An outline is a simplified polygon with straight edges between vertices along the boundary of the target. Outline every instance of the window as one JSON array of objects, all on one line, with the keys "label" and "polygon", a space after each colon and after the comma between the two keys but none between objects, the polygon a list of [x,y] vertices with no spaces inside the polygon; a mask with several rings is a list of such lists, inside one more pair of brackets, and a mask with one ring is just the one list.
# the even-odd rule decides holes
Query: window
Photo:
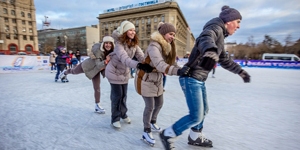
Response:
[{"label": "window", "polygon": [[11,15],[15,16],[15,10],[11,10]]},{"label": "window", "polygon": [[27,36],[25,35],[23,35],[23,40],[27,40]]},{"label": "window", "polygon": [[136,23],[136,25],[139,25],[139,20],[137,18]]},{"label": "window", "polygon": [[149,18],[148,17],[147,23],[150,24],[151,23],[151,19]]},{"label": "window", "polygon": [[32,33],[33,29],[32,31],[32,28],[29,28],[29,33]]},{"label": "window", "polygon": [[26,48],[26,51],[32,51],[32,47],[30,46],[26,46],[25,50]]},{"label": "window", "polygon": [[165,20],[164,16],[161,16],[161,22],[164,22]]},{"label": "window", "polygon": [[5,27],[5,32],[9,32],[9,26],[7,24]]},{"label": "window", "polygon": [[25,20],[22,20],[22,24],[25,25],[26,25],[26,24]]},{"label": "window", "polygon": [[4,18],[5,22],[8,23],[9,21],[9,19],[8,18]]},{"label": "window", "polygon": [[33,36],[30,36],[30,40],[33,41]]},{"label": "window", "polygon": [[16,52],[17,48],[15,45],[11,45],[9,48],[10,51],[12,51]]},{"label": "window", "polygon": [[13,32],[16,33],[17,33],[17,27],[15,25],[13,28]]},{"label": "window", "polygon": [[118,25],[117,21],[115,24],[116,28]]},{"label": "window", "polygon": [[16,19],[12,19],[12,23],[16,23]]},{"label": "window", "polygon": [[154,22],[157,22],[157,17],[155,17],[154,20]]},{"label": "window", "polygon": [[10,34],[8,32],[6,35],[6,39],[10,39]]},{"label": "window", "polygon": [[14,35],[14,39],[18,39],[18,34],[16,32]]},{"label": "window", "polygon": [[26,32],[26,27],[23,27],[22,32]]},{"label": "window", "polygon": [[24,17],[25,17],[25,13],[23,12],[21,12],[21,16]]},{"label": "window", "polygon": [[29,12],[28,14],[28,18],[31,18],[31,14]]},{"label": "window", "polygon": [[8,14],[8,12],[6,8],[3,8],[3,14]]},{"label": "window", "polygon": [[144,24],[144,19],[142,19],[142,24]]},{"label": "window", "polygon": [[32,25],[32,21],[29,21],[28,23],[31,27]]}]

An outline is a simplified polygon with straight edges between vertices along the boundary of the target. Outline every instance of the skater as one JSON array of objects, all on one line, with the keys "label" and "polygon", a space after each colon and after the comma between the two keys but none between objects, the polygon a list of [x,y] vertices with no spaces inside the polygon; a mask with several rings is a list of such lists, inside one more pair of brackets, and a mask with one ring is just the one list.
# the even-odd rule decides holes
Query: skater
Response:
[{"label": "skater", "polygon": [[[121,117],[125,122],[129,124],[131,123],[131,119],[128,117],[127,112],[128,111],[126,102],[127,100],[127,92],[128,82],[130,78],[130,68],[137,68],[147,71],[145,72],[150,72],[154,69],[150,65],[146,64],[138,63],[143,62],[144,58],[144,54],[141,49],[138,45],[138,38],[135,31],[135,25],[128,21],[123,21],[117,29],[113,31],[112,36],[115,41],[115,48],[113,52],[109,55],[111,59],[106,68],[105,71],[106,76],[111,86],[111,96],[110,94],[111,101],[111,123],[113,127],[117,128],[121,127],[120,121]],[[135,56],[138,61],[131,59]]]},{"label": "skater", "polygon": [[232,35],[236,30],[240,28],[240,24],[242,17],[237,10],[228,6],[223,6],[219,17],[214,18],[205,24],[202,32],[196,40],[195,44],[187,63],[185,64],[183,68],[190,68],[188,75],[181,75],[179,79],[180,84],[184,93],[189,110],[189,114],[183,117],[167,128],[160,133],[160,137],[166,150],[174,149],[173,143],[176,137],[182,134],[186,129],[190,128],[190,132],[188,138],[188,144],[207,147],[212,147],[212,141],[206,138],[205,137],[202,132],[204,119],[208,112],[208,104],[205,84],[208,74],[217,62],[225,69],[241,76],[245,83],[250,82],[250,75],[231,59],[226,54],[224,47],[224,38],[228,35]]},{"label": "skater", "polygon": [[217,63],[216,63],[213,68],[212,71],[212,78],[215,78],[215,76],[214,76],[216,71]]},{"label": "skater", "polygon": [[75,55],[77,59],[79,62],[80,64],[81,62],[81,55],[79,50],[77,50]]},{"label": "skater", "polygon": [[56,55],[54,51],[51,51],[50,54],[49,61],[51,65],[51,73],[53,73],[53,70],[56,70],[56,64],[55,63]]},{"label": "skater", "polygon": [[78,65],[71,69],[71,68],[63,72],[60,76],[62,79],[66,78],[68,74],[75,74],[73,75],[84,73],[88,79],[92,80],[94,92],[95,104],[95,112],[100,113],[105,113],[105,109],[100,106],[100,94],[101,96],[100,89],[100,73],[102,74],[103,78],[105,77],[104,70],[106,66],[110,59],[111,58],[107,55],[112,52],[113,52],[114,48],[114,40],[113,38],[109,36],[105,36],[103,39],[102,43],[98,43],[94,44],[90,53],[89,54],[90,58],[88,58]]},{"label": "skater", "polygon": [[157,125],[157,117],[159,112],[163,105],[163,79],[164,73],[170,75],[176,75],[180,72],[180,68],[176,62],[176,50],[174,41],[176,32],[175,28],[172,24],[160,22],[158,25],[158,31],[153,32],[150,37],[151,41],[145,53],[145,59],[144,63],[149,64],[154,68],[156,68],[156,70],[152,72],[146,73],[142,70],[137,69],[137,74],[135,78],[135,87],[137,92],[143,97],[145,104],[143,115],[144,133],[143,131],[142,137],[148,144],[152,146],[155,144],[155,140],[152,135],[151,131],[156,132],[161,132],[162,129]]},{"label": "skater", "polygon": [[[64,71],[65,68],[66,70],[66,64],[67,66],[66,59],[69,57],[66,52],[66,48],[60,47],[57,48],[53,51],[56,53],[57,57],[56,56],[57,72],[55,78],[55,82],[57,82],[58,78],[60,73]],[[69,82],[68,79],[62,79],[61,81],[64,83],[65,82]]]}]

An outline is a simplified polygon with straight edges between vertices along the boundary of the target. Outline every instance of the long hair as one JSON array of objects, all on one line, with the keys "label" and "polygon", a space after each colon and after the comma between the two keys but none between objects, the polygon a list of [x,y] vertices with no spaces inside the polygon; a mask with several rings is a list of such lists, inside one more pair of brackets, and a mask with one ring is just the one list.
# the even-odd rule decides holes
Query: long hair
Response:
[{"label": "long hair", "polygon": [[130,49],[130,47],[133,47],[135,46],[139,44],[138,43],[139,40],[136,34],[135,35],[133,39],[130,39],[127,35],[127,31],[125,32],[119,37],[119,41],[122,43],[126,43]]},{"label": "long hair", "polygon": [[176,51],[175,42],[173,41],[169,44],[171,44],[171,49],[170,53],[166,56],[165,55],[166,59],[166,63],[170,65],[173,65],[175,63],[176,59],[176,54],[177,56]]},{"label": "long hair", "polygon": [[[106,59],[106,56],[110,54],[110,53],[114,51],[114,44],[111,42],[105,42],[103,43],[104,55]],[[105,49],[105,43],[111,43],[112,47],[111,45],[111,50],[109,50],[109,51]]]}]

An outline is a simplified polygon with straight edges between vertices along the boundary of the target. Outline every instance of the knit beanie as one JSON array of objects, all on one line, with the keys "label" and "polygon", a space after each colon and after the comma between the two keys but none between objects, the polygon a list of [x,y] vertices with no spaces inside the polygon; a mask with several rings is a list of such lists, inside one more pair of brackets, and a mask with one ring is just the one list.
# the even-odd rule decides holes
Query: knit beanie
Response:
[{"label": "knit beanie", "polygon": [[103,39],[103,40],[101,44],[101,50],[104,51],[103,46],[105,41],[106,42],[112,42],[113,46],[114,47],[115,47],[114,43],[114,39],[110,36],[105,36]]},{"label": "knit beanie", "polygon": [[131,28],[135,29],[135,28],[134,24],[128,21],[123,21],[119,27],[118,26],[117,31],[121,34],[122,34],[129,30],[129,29],[133,29]]},{"label": "knit beanie", "polygon": [[225,23],[238,19],[241,19],[242,21],[242,17],[238,10],[234,9],[235,8],[230,8],[230,7],[226,5],[222,7],[221,12],[219,15],[219,19],[220,17],[223,21]]},{"label": "knit beanie", "polygon": [[174,32],[175,33],[176,31],[175,27],[171,24],[170,23],[166,23],[160,22],[158,25],[158,30],[160,34],[164,35],[170,32]]}]

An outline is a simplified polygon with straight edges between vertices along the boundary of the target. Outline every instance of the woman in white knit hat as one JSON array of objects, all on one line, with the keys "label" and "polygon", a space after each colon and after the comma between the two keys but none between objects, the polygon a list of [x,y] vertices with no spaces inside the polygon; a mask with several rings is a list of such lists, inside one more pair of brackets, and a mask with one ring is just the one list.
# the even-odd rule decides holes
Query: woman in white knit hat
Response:
[{"label": "woman in white knit hat", "polygon": [[104,78],[105,74],[104,70],[106,66],[110,60],[109,53],[113,52],[114,48],[114,40],[113,38],[109,36],[105,36],[103,39],[102,43],[97,43],[93,45],[91,52],[89,52],[89,57],[91,58],[88,58],[81,63],[75,67],[67,70],[61,73],[60,76],[61,79],[64,80],[66,79],[68,74],[74,74],[74,75],[78,74],[85,73],[86,77],[92,80],[94,90],[95,106],[95,112],[100,113],[105,113],[105,109],[100,106],[100,94],[101,96],[100,89],[100,72]]},{"label": "woman in white knit hat", "polygon": [[[115,40],[115,47],[114,52],[109,55],[111,59],[106,68],[105,71],[107,78],[111,85],[111,123],[116,129],[121,127],[120,119],[123,119],[127,124],[131,123],[131,119],[127,115],[127,103],[126,105],[127,98],[127,94],[128,80],[131,78],[130,73],[130,68],[137,68],[147,71],[145,72],[150,72],[154,69],[150,65],[146,64],[138,63],[143,62],[144,58],[144,54],[141,49],[138,45],[138,38],[135,31],[135,26],[131,22],[127,21],[123,21],[117,30],[113,31],[112,36]],[[133,60],[132,57],[136,57],[137,60]]]}]

